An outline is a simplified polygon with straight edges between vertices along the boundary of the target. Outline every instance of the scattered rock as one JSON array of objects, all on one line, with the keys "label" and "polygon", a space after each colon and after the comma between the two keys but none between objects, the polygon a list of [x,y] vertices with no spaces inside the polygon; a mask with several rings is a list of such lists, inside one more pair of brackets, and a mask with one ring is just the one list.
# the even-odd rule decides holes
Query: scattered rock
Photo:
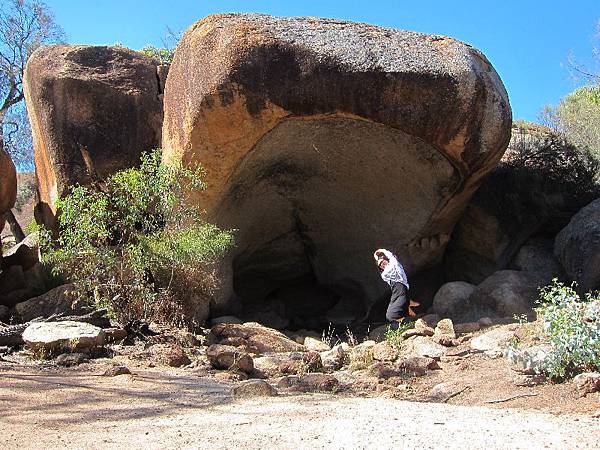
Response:
[{"label": "scattered rock", "polygon": [[40,317],[48,317],[54,314],[73,315],[80,315],[85,313],[87,305],[79,301],[73,296],[74,288],[73,284],[66,284],[57,287],[41,295],[15,305],[15,310],[23,322],[27,322]]},{"label": "scattered rock", "polygon": [[64,353],[56,357],[55,362],[58,366],[70,367],[78,365],[88,361],[87,356],[81,353]]},{"label": "scattered rock", "polygon": [[470,313],[469,298],[475,289],[476,285],[461,281],[454,281],[443,284],[436,294],[433,301],[432,309],[437,314],[443,317],[447,317],[452,319],[461,320]]},{"label": "scattered rock", "polygon": [[437,359],[446,354],[448,350],[445,346],[438,344],[428,337],[417,336],[407,341],[407,345],[403,352],[406,355],[426,357]]},{"label": "scattered rock", "polygon": [[121,365],[115,365],[117,366],[112,366],[107,369],[103,374],[103,376],[108,377],[113,377],[123,375],[130,375],[132,374],[129,368],[125,366]]},{"label": "scattered rock", "polygon": [[106,341],[110,343],[120,342],[121,341],[127,338],[128,334],[126,330],[121,328],[120,328],[110,327],[112,328],[108,328],[104,329],[104,330],[106,337]]},{"label": "scattered rock", "polygon": [[387,341],[383,341],[374,345],[372,348],[372,355],[374,360],[381,361],[393,361],[397,359],[398,355],[397,350],[392,347]]},{"label": "scattered rock", "polygon": [[401,377],[405,373],[400,367],[389,362],[376,362],[369,368],[369,372],[374,376],[381,379],[386,379],[394,377]]},{"label": "scattered rock", "polygon": [[272,356],[261,356],[253,359],[254,366],[254,370],[253,374],[259,375],[260,377],[269,378],[274,377],[280,374],[279,367],[282,361],[281,358],[276,357]]},{"label": "scattered rock", "polygon": [[430,370],[438,370],[441,368],[438,364],[433,358],[412,356],[412,357],[405,358],[398,362],[398,366],[405,375],[412,376],[422,376],[426,374]]},{"label": "scattered rock", "polygon": [[347,358],[347,354],[344,350],[343,346],[338,344],[328,351],[320,353],[324,370],[327,372],[330,372],[338,370],[343,367],[345,363]]},{"label": "scattered rock", "polygon": [[415,328],[429,330],[434,331],[435,328],[441,317],[437,314],[428,314],[420,318],[415,321]]},{"label": "scattered rock", "polygon": [[249,380],[243,382],[232,389],[233,398],[269,397],[272,396],[277,396],[278,394],[276,389],[264,380]]},{"label": "scattered rock", "polygon": [[232,346],[214,344],[207,348],[206,354],[212,366],[217,369],[226,370],[240,370],[246,373],[251,373],[254,368],[253,360],[251,356]]},{"label": "scattered rock", "polygon": [[184,351],[182,347],[176,344],[172,344],[166,351],[161,354],[161,362],[171,367],[180,367],[190,365],[191,361]]},{"label": "scattered rock", "polygon": [[479,336],[474,338],[470,341],[470,345],[473,350],[484,352],[491,356],[500,356],[502,352],[509,342],[514,336],[514,330],[509,326],[502,326],[484,333]]},{"label": "scattered rock", "polygon": [[307,392],[317,391],[333,393],[340,389],[340,384],[338,380],[335,376],[328,374],[314,373],[310,373],[300,377],[299,384],[302,391]]},{"label": "scattered rock", "polygon": [[451,398],[457,395],[466,388],[465,386],[457,383],[443,382],[445,383],[440,383],[434,386],[429,393],[428,399],[426,400],[433,402],[445,402]]},{"label": "scattered rock", "polygon": [[455,344],[456,335],[452,321],[449,319],[443,319],[438,322],[433,336],[433,340],[438,343],[445,346],[454,346]]},{"label": "scattered rock", "polygon": [[594,372],[589,372],[587,373],[582,373],[574,377],[573,381],[578,391],[580,396],[585,396],[588,394],[600,391],[600,373]]},{"label": "scattered rock", "polygon": [[412,328],[407,330],[402,333],[402,338],[406,340],[407,339],[414,336],[426,336],[424,337],[433,336],[434,334],[434,329],[430,328],[427,328],[421,327],[419,328]]},{"label": "scattered rock", "polygon": [[374,341],[366,341],[356,346],[351,348],[349,354],[349,369],[352,371],[358,370],[365,369],[370,366],[373,361],[373,349],[376,344]]},{"label": "scattered rock", "polygon": [[212,327],[208,337],[208,343],[221,343],[224,339],[231,338],[240,338],[244,340],[247,347],[252,348],[259,354],[266,353],[289,352],[302,351],[304,347],[290,339],[281,332],[263,326],[257,323],[250,322],[242,324],[218,324]]},{"label": "scattered rock", "polygon": [[50,322],[32,323],[25,330],[23,334],[23,338],[28,348],[35,352],[50,354],[62,350],[74,351],[81,350],[87,351],[104,345],[105,339],[105,334],[101,328],[86,323],[70,321],[64,321],[62,322]]},{"label": "scattered rock", "polygon": [[323,352],[327,351],[331,349],[329,345],[318,339],[312,338],[314,337],[307,336],[304,340],[304,346],[305,346],[307,350],[312,351]]}]

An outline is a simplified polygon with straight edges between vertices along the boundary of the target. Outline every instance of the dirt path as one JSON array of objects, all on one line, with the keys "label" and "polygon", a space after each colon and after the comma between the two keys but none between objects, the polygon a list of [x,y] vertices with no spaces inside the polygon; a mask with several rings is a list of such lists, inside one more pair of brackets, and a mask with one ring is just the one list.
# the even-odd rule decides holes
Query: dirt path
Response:
[{"label": "dirt path", "polygon": [[437,448],[598,448],[600,440],[600,420],[582,415],[563,415],[558,417],[545,413],[428,403],[415,403],[383,398],[354,398],[330,395],[305,395],[237,401],[230,398],[230,384],[199,377],[184,371],[165,374],[158,371],[138,371],[138,375],[107,378],[88,373],[46,373],[26,368],[1,366],[0,371],[0,449],[21,448],[208,448],[212,449],[253,448]]}]

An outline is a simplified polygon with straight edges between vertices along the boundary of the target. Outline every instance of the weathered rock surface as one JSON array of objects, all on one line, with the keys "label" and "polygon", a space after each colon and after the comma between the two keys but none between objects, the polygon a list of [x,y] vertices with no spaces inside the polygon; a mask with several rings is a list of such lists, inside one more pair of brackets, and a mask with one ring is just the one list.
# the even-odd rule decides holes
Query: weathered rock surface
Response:
[{"label": "weathered rock surface", "polygon": [[594,176],[586,166],[590,167],[583,152],[578,151],[553,133],[547,128],[531,124],[529,128],[513,126],[511,142],[501,161],[474,196],[454,230],[445,257],[446,279],[455,281],[459,280],[477,284],[498,270],[506,269],[524,243],[535,234],[552,235],[558,232],[578,210],[600,195],[600,186],[594,182]]},{"label": "weathered rock surface", "polygon": [[221,343],[227,339],[234,339],[238,341],[240,345],[245,345],[248,349],[252,349],[256,353],[287,352],[302,351],[304,347],[290,339],[283,334],[275,330],[263,326],[257,323],[250,322],[242,324],[218,324],[212,327],[208,337],[209,343]]},{"label": "weathered rock surface", "polygon": [[543,280],[545,284],[549,284],[555,277],[562,278],[563,270],[559,262],[553,252],[553,241],[550,239],[529,239],[520,249],[511,263],[510,267],[518,270],[536,274]]},{"label": "weathered rock surface", "polygon": [[555,242],[555,253],[570,278],[578,282],[578,290],[585,292],[600,289],[600,199],[597,199],[579,211],[568,224],[557,236]]},{"label": "weathered rock surface", "polygon": [[338,370],[342,368],[348,358],[348,354],[344,349],[344,345],[335,345],[331,350],[320,353],[324,371],[329,372],[333,371]]},{"label": "weathered rock surface", "polygon": [[[338,298],[330,309],[343,314],[346,322],[364,317],[373,301],[387,292],[373,268],[370,256],[385,235],[388,248],[395,250],[407,266],[416,269],[440,260],[450,231],[485,174],[495,166],[509,141],[511,113],[506,92],[496,72],[480,52],[454,39],[334,20],[313,18],[279,18],[263,15],[212,15],[191,26],[180,42],[166,83],[163,146],[166,161],[203,162],[211,189],[197,195],[209,218],[225,228],[238,228],[236,249],[231,255],[232,277],[216,308],[234,308],[233,299],[262,299],[291,280],[304,279],[329,288]],[[390,190],[384,184],[372,182],[374,172],[383,179],[396,179],[402,174],[402,188]],[[379,218],[374,224],[371,212]]]},{"label": "weathered rock surface", "polygon": [[441,317],[447,317],[456,320],[462,320],[469,315],[470,307],[468,300],[477,286],[466,282],[458,281],[446,283],[440,287],[433,300],[432,310]]},{"label": "weathered rock surface", "polygon": [[26,322],[39,317],[48,317],[54,314],[75,315],[85,313],[85,305],[81,302],[77,302],[72,293],[74,289],[73,284],[67,284],[54,288],[46,293],[15,305],[15,310],[23,322]]},{"label": "weathered rock surface", "polygon": [[384,342],[380,342],[373,346],[373,359],[379,361],[393,361],[397,359],[398,355],[397,350],[392,347],[387,341],[382,341]]},{"label": "weathered rock surface", "polygon": [[573,380],[574,383],[581,396],[584,396],[591,393],[600,391],[600,373],[594,372],[588,372],[577,375]]},{"label": "weathered rock surface", "polygon": [[13,207],[16,199],[17,187],[17,181],[16,170],[11,158],[3,149],[0,149],[0,231],[4,228],[5,221],[4,214]]},{"label": "weathered rock surface", "polygon": [[277,390],[268,383],[263,380],[249,380],[241,383],[233,388],[232,393],[234,398],[268,397],[277,395]]},{"label": "weathered rock surface", "polygon": [[4,267],[18,265],[22,267],[24,271],[26,271],[39,263],[39,254],[38,243],[39,237],[38,233],[30,233],[24,240],[4,252],[2,257]]},{"label": "weathered rock surface", "polygon": [[233,346],[222,345],[218,344],[213,344],[208,348],[206,353],[210,363],[215,369],[232,370],[240,370],[247,373],[251,373],[254,369],[253,360],[251,356]]},{"label": "weathered rock surface", "polygon": [[484,280],[473,292],[468,300],[470,307],[467,317],[476,320],[484,316],[508,317],[531,313],[535,301],[539,296],[538,288],[544,285],[544,280],[533,274],[518,271],[504,270],[495,273]]},{"label": "weathered rock surface", "polygon": [[105,340],[105,336],[102,329],[93,325],[80,322],[64,321],[62,322],[54,322],[32,323],[25,330],[22,337],[28,348],[36,352],[45,353],[50,353],[64,349],[72,351],[79,351],[90,350],[104,345]]},{"label": "weathered rock surface", "polygon": [[141,152],[161,146],[162,105],[155,61],[137,52],[120,47],[55,45],[41,47],[29,57],[24,76],[24,90],[33,136],[39,203],[36,208],[36,217],[49,226],[54,226],[55,202],[74,183],[86,184],[95,177],[103,178],[118,170],[138,164]]},{"label": "weathered rock surface", "polygon": [[409,376],[421,376],[426,375],[427,371],[440,369],[439,365],[435,359],[426,357],[411,356],[403,359],[397,363],[399,368],[403,371],[403,373]]},{"label": "weathered rock surface", "polygon": [[479,336],[471,340],[470,345],[473,350],[484,352],[489,352],[490,355],[499,356],[506,347],[511,339],[515,336],[514,327],[508,326],[502,326],[482,334]]},{"label": "weathered rock surface", "polygon": [[406,346],[403,350],[402,353],[407,356],[413,356],[428,357],[438,359],[447,353],[448,348],[442,345],[437,343],[428,337],[416,336],[406,341]]},{"label": "weathered rock surface", "polygon": [[314,338],[309,336],[307,336],[304,340],[304,345],[306,349],[310,351],[325,352],[331,349],[330,348],[325,342],[324,342],[319,339]]}]

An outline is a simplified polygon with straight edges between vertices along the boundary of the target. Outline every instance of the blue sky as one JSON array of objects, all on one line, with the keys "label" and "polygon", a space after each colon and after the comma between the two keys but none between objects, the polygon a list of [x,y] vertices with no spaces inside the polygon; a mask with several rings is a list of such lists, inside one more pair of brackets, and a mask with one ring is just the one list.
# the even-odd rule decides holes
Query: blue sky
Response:
[{"label": "blue sky", "polygon": [[259,12],[283,16],[305,15],[337,18],[370,23],[382,26],[450,36],[466,42],[478,48],[486,54],[502,78],[509,94],[515,119],[519,118],[536,121],[540,110],[545,104],[556,104],[560,98],[578,86],[566,66],[568,55],[573,54],[580,62],[594,68],[592,49],[594,44],[600,46],[600,41],[594,41],[596,25],[600,19],[600,0],[524,0],[466,1],[402,0],[287,1],[281,0],[196,0],[147,1],[121,0],[45,0],[55,15],[56,21],[64,28],[69,43],[86,44],[113,44],[117,42],[137,50],[147,44],[160,45],[167,26],[176,31],[184,30],[194,22],[211,13],[224,12]]}]

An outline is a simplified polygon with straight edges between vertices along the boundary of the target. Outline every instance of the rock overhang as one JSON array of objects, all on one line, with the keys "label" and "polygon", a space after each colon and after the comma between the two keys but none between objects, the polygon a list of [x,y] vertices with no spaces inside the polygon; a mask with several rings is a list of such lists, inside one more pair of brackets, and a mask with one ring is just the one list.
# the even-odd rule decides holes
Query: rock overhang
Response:
[{"label": "rock overhang", "polygon": [[[480,52],[454,39],[334,20],[311,18],[282,18],[254,15],[212,15],[194,24],[182,38],[166,84],[163,141],[165,159],[201,164],[207,169],[209,190],[197,196],[211,219],[223,226],[238,228],[238,246],[231,257],[236,273],[259,265],[276,280],[276,271],[310,271],[324,285],[358,284],[361,296],[372,299],[384,291],[370,260],[371,250],[384,244],[395,250],[414,271],[440,260],[447,237],[471,194],[502,155],[510,135],[511,112],[505,89],[493,68]],[[385,173],[384,179],[395,188],[373,188],[376,173]],[[282,246],[281,241],[292,233],[295,241]],[[284,263],[286,252],[296,263]],[[417,246],[412,257],[406,248]]]}]

